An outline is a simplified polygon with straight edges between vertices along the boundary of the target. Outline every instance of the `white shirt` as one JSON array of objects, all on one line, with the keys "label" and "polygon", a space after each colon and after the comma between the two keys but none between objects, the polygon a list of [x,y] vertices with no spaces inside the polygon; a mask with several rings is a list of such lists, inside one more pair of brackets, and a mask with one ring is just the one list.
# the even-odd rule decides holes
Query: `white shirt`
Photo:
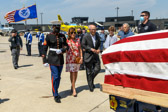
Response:
[{"label": "white shirt", "polygon": [[115,35],[112,36],[108,35],[104,44],[104,48],[108,48],[110,46],[114,43],[117,42],[117,36]]},{"label": "white shirt", "polygon": [[96,36],[93,36],[91,35],[94,47],[95,47],[96,40]]}]

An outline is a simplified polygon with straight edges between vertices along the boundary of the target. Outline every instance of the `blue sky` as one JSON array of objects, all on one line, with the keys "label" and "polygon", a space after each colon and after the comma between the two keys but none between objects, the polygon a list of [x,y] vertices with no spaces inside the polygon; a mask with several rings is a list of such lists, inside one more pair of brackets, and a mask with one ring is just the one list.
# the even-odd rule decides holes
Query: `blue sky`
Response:
[{"label": "blue sky", "polygon": [[[43,12],[43,23],[49,23],[53,20],[57,20],[57,14],[60,14],[64,22],[70,22],[72,17],[89,17],[89,21],[94,21],[92,20],[99,21],[105,21],[105,17],[113,17],[117,15],[117,12],[115,8],[118,6],[119,8],[119,16],[130,16],[131,14],[131,10],[133,10],[135,18],[135,19],[139,19],[140,12],[144,10],[147,10],[151,12],[151,17],[152,19],[157,18],[168,18],[168,0],[0,0],[1,3],[0,8],[0,20],[2,24],[6,23],[6,19],[5,21],[4,16],[7,12],[14,10],[19,9],[23,7],[23,5],[27,6],[31,5],[35,3],[37,4],[37,9],[39,21],[41,24],[41,20],[40,13]],[[28,20],[27,23],[29,24],[33,23],[32,24],[36,23],[36,20]]]}]

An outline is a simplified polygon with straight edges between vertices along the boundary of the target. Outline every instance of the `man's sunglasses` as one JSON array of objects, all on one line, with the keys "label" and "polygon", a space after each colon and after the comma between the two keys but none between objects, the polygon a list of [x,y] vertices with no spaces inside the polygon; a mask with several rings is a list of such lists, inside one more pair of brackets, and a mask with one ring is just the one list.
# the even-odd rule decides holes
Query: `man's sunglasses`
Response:
[{"label": "man's sunglasses", "polygon": [[76,32],[71,32],[71,34],[76,34]]},{"label": "man's sunglasses", "polygon": [[145,15],[140,15],[140,17],[143,17],[147,15]]}]

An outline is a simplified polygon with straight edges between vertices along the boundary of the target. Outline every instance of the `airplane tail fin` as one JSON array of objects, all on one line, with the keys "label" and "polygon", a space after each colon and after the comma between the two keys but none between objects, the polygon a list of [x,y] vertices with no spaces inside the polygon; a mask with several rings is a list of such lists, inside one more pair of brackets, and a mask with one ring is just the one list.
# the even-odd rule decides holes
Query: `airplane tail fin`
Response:
[{"label": "airplane tail fin", "polygon": [[2,25],[0,21],[0,28],[2,28]]},{"label": "airplane tail fin", "polygon": [[60,15],[58,15],[58,20],[62,22],[61,25],[64,25],[64,23]]}]

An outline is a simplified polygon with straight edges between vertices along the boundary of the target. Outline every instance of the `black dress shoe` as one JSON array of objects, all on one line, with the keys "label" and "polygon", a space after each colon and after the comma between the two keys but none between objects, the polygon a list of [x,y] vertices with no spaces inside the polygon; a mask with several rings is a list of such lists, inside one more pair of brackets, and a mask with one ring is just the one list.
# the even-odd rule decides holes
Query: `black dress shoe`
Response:
[{"label": "black dress shoe", "polygon": [[54,97],[55,102],[60,103],[61,103],[60,97],[59,96],[55,96],[57,97]]},{"label": "black dress shoe", "polygon": [[93,87],[89,87],[90,92],[93,92],[94,90],[94,88]]},{"label": "black dress shoe", "polygon": [[19,67],[15,66],[14,69],[17,69]]},{"label": "black dress shoe", "polygon": [[96,88],[94,84],[93,83],[93,88]]}]

